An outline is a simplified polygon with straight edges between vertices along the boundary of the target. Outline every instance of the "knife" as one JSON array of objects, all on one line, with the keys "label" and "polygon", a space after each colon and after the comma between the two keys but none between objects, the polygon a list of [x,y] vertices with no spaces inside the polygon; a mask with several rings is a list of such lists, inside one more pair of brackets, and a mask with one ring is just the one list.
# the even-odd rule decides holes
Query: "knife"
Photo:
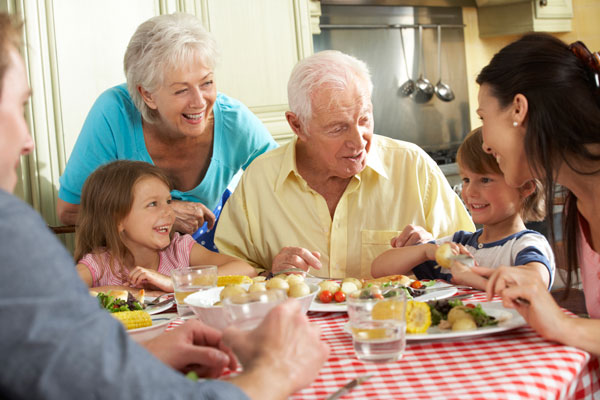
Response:
[{"label": "knife", "polygon": [[473,297],[473,294],[462,294],[464,295],[459,295],[446,298],[438,300],[430,300],[425,303],[434,303],[438,301],[458,300],[460,300],[465,299]]},{"label": "knife", "polygon": [[372,377],[372,375],[362,375],[350,381],[324,400],[336,400],[338,399],[352,390],[356,387]]}]

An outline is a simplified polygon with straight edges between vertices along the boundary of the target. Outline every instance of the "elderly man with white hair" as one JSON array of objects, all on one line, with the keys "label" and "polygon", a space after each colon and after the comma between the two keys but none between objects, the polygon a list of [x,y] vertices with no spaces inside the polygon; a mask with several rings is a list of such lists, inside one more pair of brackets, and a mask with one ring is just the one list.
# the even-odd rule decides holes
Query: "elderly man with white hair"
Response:
[{"label": "elderly man with white hair", "polygon": [[367,66],[360,60],[337,51],[322,51],[301,61],[293,69],[288,85],[289,111],[286,118],[296,136],[290,143],[257,158],[244,173],[236,190],[223,210],[215,241],[220,251],[246,260],[258,268],[277,272],[294,266],[323,277],[370,277],[371,261],[390,246],[390,242],[397,246],[414,244],[434,236],[446,236],[458,230],[474,230],[473,223],[459,198],[452,190],[435,162],[416,145],[375,135],[371,97],[372,84]]}]

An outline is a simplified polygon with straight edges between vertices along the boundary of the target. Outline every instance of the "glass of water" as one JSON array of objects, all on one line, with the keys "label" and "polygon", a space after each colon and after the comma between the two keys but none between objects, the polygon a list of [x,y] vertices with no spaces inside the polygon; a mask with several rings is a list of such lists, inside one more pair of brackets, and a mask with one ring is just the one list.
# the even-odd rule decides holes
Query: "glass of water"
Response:
[{"label": "glass of water", "polygon": [[203,265],[199,266],[192,266],[188,268],[171,270],[171,277],[179,316],[192,315],[192,310],[184,302],[185,298],[190,294],[213,287],[217,286],[217,266],[213,265]]},{"label": "glass of water", "polygon": [[354,350],[358,359],[371,362],[389,362],[399,360],[402,356],[406,343],[406,304],[407,300],[406,293],[401,289],[389,291],[384,295],[367,290],[363,290],[351,293],[347,298],[349,321],[349,326],[352,333]]}]

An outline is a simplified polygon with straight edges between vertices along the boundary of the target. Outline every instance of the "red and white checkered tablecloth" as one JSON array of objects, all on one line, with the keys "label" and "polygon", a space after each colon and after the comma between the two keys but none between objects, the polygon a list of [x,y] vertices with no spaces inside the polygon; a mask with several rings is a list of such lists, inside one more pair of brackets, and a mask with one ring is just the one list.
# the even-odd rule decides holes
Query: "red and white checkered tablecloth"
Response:
[{"label": "red and white checkered tablecloth", "polygon": [[[408,341],[402,360],[395,362],[380,364],[362,362],[355,358],[351,336],[343,329],[348,320],[346,313],[308,313],[311,322],[321,327],[323,340],[329,344],[331,351],[329,358],[311,386],[293,395],[291,399],[323,399],[352,379],[360,375],[373,374],[370,379],[343,397],[345,399],[514,399],[600,399],[600,369],[598,359],[579,349],[547,341],[528,327],[486,336],[479,336],[449,341]],[[478,292],[471,300],[484,301],[485,295]],[[172,321],[168,329],[178,325],[182,321]]]}]

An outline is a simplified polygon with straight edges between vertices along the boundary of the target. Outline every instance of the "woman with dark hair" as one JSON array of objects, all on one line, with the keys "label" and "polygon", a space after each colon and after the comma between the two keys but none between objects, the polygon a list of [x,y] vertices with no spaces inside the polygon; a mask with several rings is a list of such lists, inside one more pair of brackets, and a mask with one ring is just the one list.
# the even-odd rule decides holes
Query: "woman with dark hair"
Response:
[{"label": "woman with dark hair", "polygon": [[[538,332],[546,338],[582,348],[596,354],[600,354],[600,208],[600,54],[592,53],[580,41],[569,45],[547,34],[529,34],[502,49],[480,73],[476,81],[480,84],[478,113],[483,122],[484,150],[495,156],[508,184],[519,187],[535,177],[543,181],[546,193],[547,209],[551,210],[557,183],[565,188],[567,196],[563,214],[563,235],[569,276],[567,284],[571,284],[571,273],[580,269],[588,312],[593,319],[573,319],[562,312],[538,277],[528,271],[512,268],[501,268],[492,273],[487,287],[488,295],[501,294],[505,305],[517,309]],[[550,218],[550,231],[554,240],[554,226]],[[489,273],[480,269],[481,274]]]}]

